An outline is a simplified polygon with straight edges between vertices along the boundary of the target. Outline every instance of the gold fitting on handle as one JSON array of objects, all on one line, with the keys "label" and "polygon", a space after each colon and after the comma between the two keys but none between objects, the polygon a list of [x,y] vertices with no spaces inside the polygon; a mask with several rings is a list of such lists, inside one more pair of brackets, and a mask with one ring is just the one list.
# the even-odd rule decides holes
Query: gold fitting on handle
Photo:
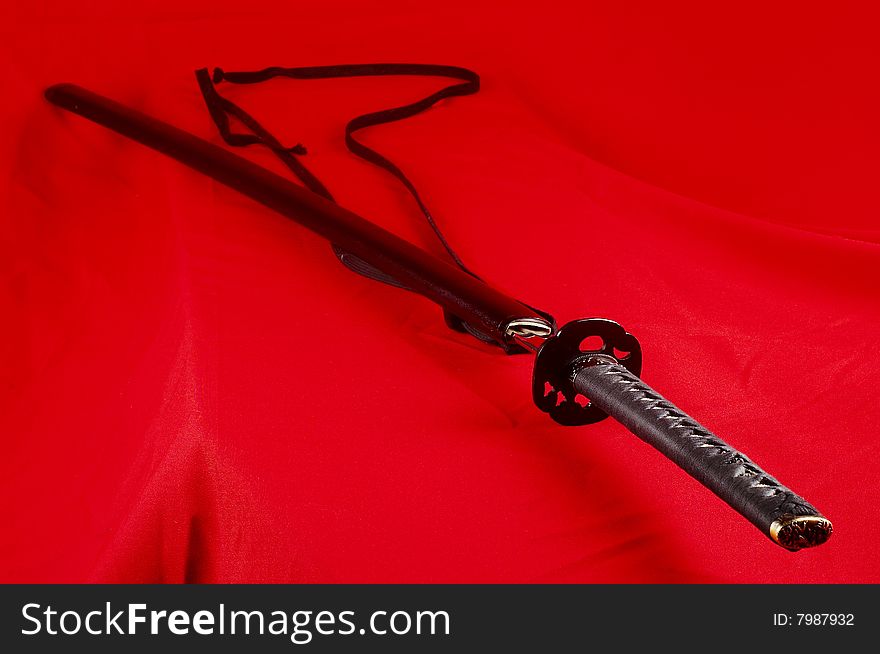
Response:
[{"label": "gold fitting on handle", "polygon": [[821,516],[812,515],[806,516],[797,516],[788,514],[782,516],[773,522],[770,527],[770,536],[776,543],[790,551],[795,551],[820,545],[829,539],[833,530],[832,523],[827,519]]}]

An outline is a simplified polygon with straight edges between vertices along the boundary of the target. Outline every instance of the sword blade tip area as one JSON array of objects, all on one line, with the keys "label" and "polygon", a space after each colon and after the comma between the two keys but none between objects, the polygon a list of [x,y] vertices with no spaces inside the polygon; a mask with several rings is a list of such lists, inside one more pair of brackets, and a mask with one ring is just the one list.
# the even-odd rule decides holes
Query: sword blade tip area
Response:
[{"label": "sword blade tip area", "polygon": [[779,545],[790,551],[796,551],[817,546],[826,542],[831,536],[833,532],[832,523],[825,517],[816,515],[800,516],[788,515],[781,517],[773,522],[770,527],[770,536]]}]

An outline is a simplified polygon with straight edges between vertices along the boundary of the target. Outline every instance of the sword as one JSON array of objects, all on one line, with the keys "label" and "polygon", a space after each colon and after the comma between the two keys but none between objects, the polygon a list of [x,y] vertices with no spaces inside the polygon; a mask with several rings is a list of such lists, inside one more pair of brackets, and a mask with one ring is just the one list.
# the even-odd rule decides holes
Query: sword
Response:
[{"label": "sword", "polygon": [[792,552],[827,542],[833,526],[816,508],[640,380],[642,350],[638,340],[615,321],[599,318],[575,320],[558,329],[553,318],[495,289],[475,277],[311,191],[192,134],[73,84],[59,84],[46,89],[45,96],[50,102],[152,148],[236,190],[313,231],[408,288],[441,306],[455,327],[462,327],[510,352],[534,354],[532,397],[538,408],[560,424],[572,426],[590,424],[610,416],[687,472],[757,527],[774,542]]}]

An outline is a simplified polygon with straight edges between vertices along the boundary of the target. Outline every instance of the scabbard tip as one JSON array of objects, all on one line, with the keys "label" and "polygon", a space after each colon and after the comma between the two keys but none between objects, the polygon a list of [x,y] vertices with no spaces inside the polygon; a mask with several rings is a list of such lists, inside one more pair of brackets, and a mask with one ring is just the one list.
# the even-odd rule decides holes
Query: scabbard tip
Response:
[{"label": "scabbard tip", "polygon": [[68,83],[59,83],[50,86],[45,89],[43,94],[46,100],[54,104],[59,104],[59,99],[72,89],[74,89],[75,85]]},{"label": "scabbard tip", "polygon": [[832,523],[826,518],[816,515],[801,516],[789,515],[784,515],[772,523],[770,527],[770,536],[777,543],[790,551],[795,551],[820,545],[826,542],[830,537],[833,531]]}]

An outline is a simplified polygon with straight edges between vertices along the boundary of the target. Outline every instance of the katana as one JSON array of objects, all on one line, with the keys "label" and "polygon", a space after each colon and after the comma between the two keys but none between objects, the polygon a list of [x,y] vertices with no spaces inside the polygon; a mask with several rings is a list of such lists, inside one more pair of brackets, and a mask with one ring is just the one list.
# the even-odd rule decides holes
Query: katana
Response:
[{"label": "katana", "polygon": [[73,84],[59,84],[45,90],[48,101],[169,156],[293,220],[326,239],[352,257],[441,306],[451,326],[468,331],[511,352],[534,354],[532,394],[536,406],[561,425],[586,425],[611,416],[639,438],[651,445],[740,513],[777,544],[792,551],[823,544],[832,534],[832,524],[813,506],[640,380],[643,353],[638,340],[615,321],[598,318],[575,320],[558,329],[553,318],[495,289],[490,285],[308,189],[190,133]]}]

